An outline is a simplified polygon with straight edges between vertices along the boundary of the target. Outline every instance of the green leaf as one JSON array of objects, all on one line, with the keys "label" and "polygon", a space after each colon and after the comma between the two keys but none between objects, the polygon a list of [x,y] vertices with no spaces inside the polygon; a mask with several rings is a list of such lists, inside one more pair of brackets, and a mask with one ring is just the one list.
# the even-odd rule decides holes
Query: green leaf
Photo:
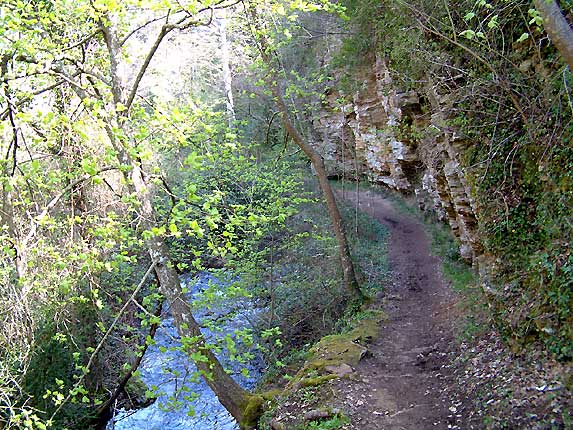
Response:
[{"label": "green leaf", "polygon": [[528,39],[530,35],[529,34],[528,32],[524,32],[516,41],[518,43],[520,43]]},{"label": "green leaf", "polygon": [[81,166],[84,172],[89,175],[92,176],[96,175],[98,171],[96,163],[92,160],[88,159],[83,159],[81,162]]},{"label": "green leaf", "polygon": [[470,40],[474,38],[476,35],[475,31],[471,30],[468,29],[460,33],[459,35],[466,38]]}]

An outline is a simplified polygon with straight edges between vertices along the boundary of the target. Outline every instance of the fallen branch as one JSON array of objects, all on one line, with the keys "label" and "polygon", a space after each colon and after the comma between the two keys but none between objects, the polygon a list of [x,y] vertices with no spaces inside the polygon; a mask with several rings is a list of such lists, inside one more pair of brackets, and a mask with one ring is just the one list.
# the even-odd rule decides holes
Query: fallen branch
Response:
[{"label": "fallen branch", "polygon": [[[139,348],[140,352],[137,356],[135,362],[131,365],[129,369],[120,380],[112,394],[105,402],[98,407],[90,421],[90,425],[105,424],[111,417],[111,409],[114,404],[127,385],[129,381],[137,369],[138,369],[149,346],[146,338],[154,338],[160,323],[161,322],[153,322],[142,346]],[[157,317],[161,316],[163,305],[163,300],[161,300],[158,305],[153,315]]]},{"label": "fallen branch", "polygon": [[71,399],[78,388],[80,387],[89,371],[97,355],[103,347],[107,339],[117,324],[120,318],[125,312],[131,302],[140,291],[148,277],[155,268],[156,264],[152,263],[135,289],[128,300],[124,304],[116,316],[114,320],[90,356],[87,363],[83,368],[82,375],[77,380],[73,387],[70,389],[68,394],[51,415],[49,421],[53,421],[56,416],[61,410]]}]

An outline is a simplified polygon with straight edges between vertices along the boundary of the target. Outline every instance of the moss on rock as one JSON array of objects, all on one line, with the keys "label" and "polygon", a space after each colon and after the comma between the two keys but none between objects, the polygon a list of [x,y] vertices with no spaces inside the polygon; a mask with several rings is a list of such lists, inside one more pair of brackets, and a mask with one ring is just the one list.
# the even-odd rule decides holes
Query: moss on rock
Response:
[{"label": "moss on rock", "polygon": [[[380,331],[380,323],[387,317],[380,309],[363,309],[351,323],[348,331],[340,334],[325,336],[310,349],[308,357],[304,365],[296,374],[283,390],[280,390],[278,396],[275,389],[272,393],[271,399],[276,401],[273,407],[277,407],[287,399],[294,399],[301,393],[308,389],[317,389],[327,382],[344,377],[350,373],[335,371],[342,367],[355,367],[368,351],[366,345],[377,337]],[[324,389],[322,392],[321,402],[325,402]],[[265,399],[269,399],[268,394],[262,394]],[[274,413],[267,413],[271,418]]]},{"label": "moss on rock", "polygon": [[285,391],[295,390],[299,387],[315,386],[330,380],[341,377],[330,372],[326,368],[346,364],[350,366],[356,366],[363,357],[367,354],[368,350],[365,345],[370,342],[378,336],[380,323],[384,320],[385,314],[379,310],[368,310],[363,313],[363,317],[355,322],[351,330],[340,334],[325,336],[310,349],[310,356],[303,367],[299,371],[285,389]]},{"label": "moss on rock", "polygon": [[329,374],[327,375],[323,375],[316,377],[312,377],[304,378],[300,380],[300,386],[303,387],[311,387],[318,386],[330,380],[337,379],[338,377],[337,375],[333,374]]}]

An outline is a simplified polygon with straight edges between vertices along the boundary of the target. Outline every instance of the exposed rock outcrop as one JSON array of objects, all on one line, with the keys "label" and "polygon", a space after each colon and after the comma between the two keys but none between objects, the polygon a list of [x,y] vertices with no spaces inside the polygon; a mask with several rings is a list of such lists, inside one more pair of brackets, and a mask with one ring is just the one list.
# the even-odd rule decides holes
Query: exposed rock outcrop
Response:
[{"label": "exposed rock outcrop", "polygon": [[435,212],[439,219],[449,223],[454,233],[460,240],[460,254],[468,261],[473,261],[480,254],[481,246],[477,234],[477,209],[468,180],[459,164],[466,143],[447,122],[451,101],[447,95],[440,95],[430,85],[422,92],[402,92],[398,91],[383,60],[378,57],[372,67],[365,68],[357,74],[361,87],[351,98],[336,91],[329,92],[323,111],[314,122],[315,140],[314,144],[322,154],[332,176],[351,178],[363,174],[372,182],[385,185],[392,189],[409,194],[415,194],[421,209]]}]

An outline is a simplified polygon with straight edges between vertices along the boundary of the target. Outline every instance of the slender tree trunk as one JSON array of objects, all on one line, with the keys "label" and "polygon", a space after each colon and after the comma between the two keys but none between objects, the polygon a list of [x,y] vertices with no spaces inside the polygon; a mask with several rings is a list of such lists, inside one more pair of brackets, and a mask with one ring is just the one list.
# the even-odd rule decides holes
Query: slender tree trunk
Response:
[{"label": "slender tree trunk", "polygon": [[253,5],[249,4],[249,8],[257,39],[261,55],[269,70],[267,81],[281,117],[283,125],[295,144],[302,150],[312,163],[322,192],[326,201],[329,215],[331,219],[338,246],[338,250],[345,286],[349,293],[362,299],[363,295],[357,280],[342,220],[335,196],[329,181],[323,158],[311,145],[307,143],[290,118],[290,114],[279,86],[279,76],[274,68],[270,52],[270,45],[258,22],[258,17]]},{"label": "slender tree trunk", "polygon": [[232,75],[230,65],[230,48],[227,36],[227,14],[226,10],[222,10],[222,16],[219,20],[220,28],[221,54],[224,88],[226,96],[226,107],[228,118],[230,128],[234,128],[234,124],[236,119],[234,106],[234,102],[232,90]]},{"label": "slender tree trunk", "polygon": [[[4,181],[0,191],[2,194],[2,200],[0,210],[0,219],[1,225],[5,228],[11,241],[11,245],[14,253],[13,262],[17,279],[23,278],[27,263],[25,251],[22,246],[15,221],[12,191],[8,189]],[[12,133],[12,138],[7,151],[6,157],[3,161],[3,170],[0,175],[7,178],[13,176],[16,169],[18,144],[18,129],[14,118],[16,113],[13,110],[12,97],[8,82],[4,79],[8,72],[9,55],[3,55],[0,59],[0,77],[3,81],[1,87],[4,98],[6,102],[8,117],[11,123]]]},{"label": "slender tree trunk", "polygon": [[331,219],[338,246],[338,251],[345,285],[348,292],[361,298],[363,295],[356,278],[355,272],[342,220],[336,201],[335,195],[329,182],[327,173],[323,159],[319,153],[314,150],[303,138],[294,126],[289,118],[288,109],[281,96],[277,85],[271,84],[273,94],[279,110],[281,111],[283,124],[288,133],[296,144],[305,154],[310,160],[314,168],[322,192],[326,201],[329,215]]},{"label": "slender tree trunk", "polygon": [[553,43],[557,48],[565,62],[569,67],[570,72],[573,73],[573,30],[563,15],[558,4],[555,0],[534,0],[535,7],[543,19],[544,28],[550,37]]},{"label": "slender tree trunk", "polygon": [[[194,339],[193,347],[187,353],[194,353],[199,352],[204,360],[195,360],[195,365],[209,386],[215,393],[222,404],[243,428],[253,428],[263,402],[259,397],[251,394],[238,385],[225,370],[210,349],[205,346],[205,340],[200,330],[200,326],[193,316],[191,306],[182,289],[178,275],[170,258],[168,247],[162,237],[151,237],[146,243],[151,259],[155,266],[161,292],[166,298],[180,336]],[[132,163],[133,171],[131,177],[133,190],[137,195],[141,204],[140,213],[142,222],[141,227],[145,230],[150,230],[157,225],[155,212],[152,206],[152,195],[150,185],[137,164]]]},{"label": "slender tree trunk", "polygon": [[[183,338],[189,338],[193,340],[192,345],[186,352],[190,354],[199,352],[201,358],[193,361],[206,382],[216,395],[220,402],[238,422],[242,429],[253,429],[261,412],[263,401],[261,397],[250,393],[242,388],[225,370],[211,350],[207,347],[199,325],[193,315],[191,306],[181,287],[179,277],[172,262],[167,244],[160,235],[146,240],[146,244],[151,260],[154,265],[161,293],[165,298],[179,334]],[[122,151],[118,154],[118,161],[123,162],[128,159],[132,174],[127,179],[129,193],[137,196],[139,202],[140,228],[144,231],[150,231],[159,226],[152,203],[153,199],[152,186],[147,179],[138,162],[130,158],[126,152]]]},{"label": "slender tree trunk", "polygon": [[346,144],[346,137],[345,132],[346,116],[344,106],[342,108],[341,137],[341,147],[342,169],[342,195],[343,201],[346,197],[345,190],[345,181],[346,177],[345,173],[346,169],[345,170],[346,162],[345,152]]}]

